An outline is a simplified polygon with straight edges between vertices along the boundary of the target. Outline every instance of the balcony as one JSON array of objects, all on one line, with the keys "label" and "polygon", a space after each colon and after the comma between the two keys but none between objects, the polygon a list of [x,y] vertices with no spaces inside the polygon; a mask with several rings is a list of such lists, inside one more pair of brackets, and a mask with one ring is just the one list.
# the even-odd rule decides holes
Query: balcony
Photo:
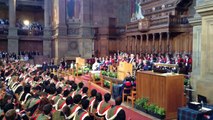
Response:
[{"label": "balcony", "polygon": [[18,29],[18,35],[27,36],[43,36],[43,31],[41,30],[28,30],[22,29]]},{"label": "balcony", "polygon": [[[23,36],[43,36],[43,30],[39,30],[33,29],[35,30],[23,29],[19,29],[17,30],[18,34],[18,35]],[[0,35],[8,35],[8,25],[0,25]]]},{"label": "balcony", "polygon": [[110,37],[110,38],[114,38],[119,36],[125,34],[125,29],[126,31],[125,27],[121,27],[123,26],[119,27],[112,27],[100,28],[96,27],[93,29],[94,37],[96,37],[96,38],[100,36],[106,35]]},{"label": "balcony", "polygon": [[[42,7],[44,4],[44,0],[17,0],[17,5],[21,5],[34,6],[38,6]],[[4,4],[8,5],[9,0],[0,0],[0,3],[4,3]]]},{"label": "balcony", "polygon": [[[188,22],[188,16],[174,16],[168,15],[170,16],[164,16],[156,18],[153,18],[149,20],[149,24],[148,28],[145,29],[147,29],[146,32],[149,31],[147,32],[154,30],[156,31],[157,29],[159,32],[163,29],[161,28],[167,28],[167,30],[172,31],[178,31],[178,30],[180,27],[183,32],[184,30],[184,28],[189,28],[190,26]],[[141,27],[139,27],[139,23],[141,20],[127,24],[126,29],[127,33],[138,32],[145,32],[138,29]]]},{"label": "balcony", "polygon": [[141,5],[147,4],[153,2],[157,0],[141,0],[140,3],[141,1]]},{"label": "balcony", "polygon": [[0,35],[8,35],[8,25],[0,25]]}]

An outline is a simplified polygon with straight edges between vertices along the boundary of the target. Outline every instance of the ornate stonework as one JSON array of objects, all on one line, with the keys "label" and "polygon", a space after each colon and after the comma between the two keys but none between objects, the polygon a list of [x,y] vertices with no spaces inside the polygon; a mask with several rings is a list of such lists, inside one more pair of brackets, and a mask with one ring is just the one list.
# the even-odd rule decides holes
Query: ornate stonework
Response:
[{"label": "ornate stonework", "polygon": [[213,61],[212,63],[213,57],[213,45],[212,40],[213,34],[212,36],[213,24],[213,14],[212,16],[213,10],[213,1],[209,0],[197,0],[196,9],[197,14],[195,14],[194,18],[190,19],[190,23],[194,26],[193,29],[193,63],[192,82],[193,87],[196,91],[196,94],[200,94],[207,97],[208,102],[211,104],[213,103],[213,95],[212,97],[213,89],[213,80],[212,82],[213,74]]},{"label": "ornate stonework", "polygon": [[[55,43],[54,48],[55,46],[55,57],[58,61],[59,60],[63,57],[67,58],[68,59],[76,59],[74,58],[80,56],[84,58],[88,58],[92,56],[91,47],[87,47],[89,46],[93,46],[93,43],[88,41],[89,40],[83,40],[86,38],[93,39],[91,22],[91,18],[87,16],[91,14],[91,8],[87,6],[92,3],[89,2],[91,1],[72,0],[68,0],[68,2],[65,1],[67,0],[60,0],[60,5],[56,6],[58,7],[58,16],[60,16],[67,19],[65,21],[65,24],[63,19],[56,20],[60,22],[56,25],[54,34],[55,40],[54,38]],[[64,11],[64,7],[68,7],[66,10],[68,11]],[[53,1],[57,3],[57,0]],[[66,4],[61,4],[64,2]],[[64,12],[66,13],[68,14],[64,14]]]}]

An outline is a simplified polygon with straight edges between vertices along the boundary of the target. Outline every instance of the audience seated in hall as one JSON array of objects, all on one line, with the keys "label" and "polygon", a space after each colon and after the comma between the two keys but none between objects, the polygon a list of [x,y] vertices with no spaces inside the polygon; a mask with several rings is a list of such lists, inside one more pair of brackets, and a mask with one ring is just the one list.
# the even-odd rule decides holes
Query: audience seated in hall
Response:
[{"label": "audience seated in hall", "polygon": [[97,58],[95,58],[95,62],[92,66],[92,70],[95,71],[100,70],[100,63],[99,63]]},{"label": "audience seated in hall", "polygon": [[[87,93],[89,88],[83,85],[85,84],[81,82],[77,85],[73,80],[67,80],[52,74],[48,70],[44,71],[36,68],[35,66],[17,62],[12,63],[8,60],[8,64],[4,62],[4,66],[0,67],[1,74],[0,78],[2,78],[0,82],[0,103],[1,119],[12,120],[15,116],[23,120],[33,119],[34,120],[60,120],[79,120],[80,117],[83,120],[92,120],[98,118],[105,118],[108,111],[112,106],[112,112],[114,107],[110,102],[111,96],[108,92],[104,96],[104,100],[102,100],[102,94],[95,89],[91,90],[91,94],[90,97]],[[117,113],[116,116],[117,118],[121,118],[125,120],[125,112],[122,112],[122,108],[119,107],[118,115]],[[118,100],[114,106],[119,106],[121,102]]]},{"label": "audience seated in hall", "polygon": [[[120,116],[121,108],[115,106],[120,106],[119,98],[118,98],[114,107],[109,101],[111,99],[111,95],[108,93],[105,93],[103,101],[101,95],[96,89],[91,90],[90,97],[88,94],[88,88],[81,82],[78,84],[71,80],[67,80],[51,73],[47,69],[46,71],[38,69],[34,66],[29,64],[24,64],[16,61],[12,63],[10,59],[2,59],[4,66],[0,67],[0,75],[1,81],[0,88],[0,104],[1,118],[10,118],[14,115],[12,110],[19,111],[18,116],[23,118],[36,119],[42,118],[43,119],[49,119],[50,116],[53,119],[72,119],[80,117],[84,117],[85,119],[102,118],[111,119],[109,118],[114,117],[107,112],[117,110],[116,118]],[[184,59],[181,54],[174,55],[166,54],[148,54],[136,55],[134,58],[130,55],[126,53],[120,53],[112,56],[96,60],[100,63],[100,68],[108,69],[111,64],[117,64],[121,61],[126,61],[128,62],[134,59],[136,66],[135,70],[150,70],[150,66],[154,63],[177,64],[182,68],[189,72],[190,72],[192,61],[190,55],[185,55]],[[135,86],[134,77],[128,74],[124,81],[123,85],[128,86],[127,84],[130,83],[130,86]],[[3,53],[1,57],[8,57],[8,54]]]}]

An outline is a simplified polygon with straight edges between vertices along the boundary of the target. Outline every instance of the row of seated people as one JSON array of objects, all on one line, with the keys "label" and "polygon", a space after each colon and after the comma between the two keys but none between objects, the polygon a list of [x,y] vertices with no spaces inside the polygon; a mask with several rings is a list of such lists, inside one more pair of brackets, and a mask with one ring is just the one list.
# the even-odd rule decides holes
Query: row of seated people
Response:
[{"label": "row of seated people", "polygon": [[1,71],[0,98],[0,111],[1,119],[10,120],[67,120],[91,120],[95,119],[118,120],[125,120],[125,112],[120,105],[121,105],[122,101],[120,97],[117,97],[115,101],[115,105],[110,104],[109,102],[112,96],[108,93],[104,94],[104,99],[102,99],[102,94],[98,92],[95,89],[91,90],[90,97],[88,94],[88,87],[85,87],[83,83],[76,84],[75,82],[70,80],[66,80],[51,73],[38,70],[32,66],[23,66],[19,64],[10,64],[0,67]]},{"label": "row of seated people", "polygon": [[0,19],[0,25],[9,25],[9,20],[7,19]]},{"label": "row of seated people", "polygon": [[39,55],[41,54],[37,51],[20,51],[18,54],[14,53],[9,53],[4,51],[0,51],[0,59],[6,59],[4,58],[15,60],[19,59],[20,60],[25,60],[27,57],[27,61],[28,59],[32,59],[35,57],[33,56]]},{"label": "row of seated people", "polygon": [[104,57],[95,58],[95,62],[93,65],[93,70],[108,70],[110,65],[114,66],[113,67],[113,70],[116,71],[116,67],[117,67],[120,61],[125,61],[129,63],[133,64],[134,71],[135,70],[152,70],[153,68],[153,64],[156,63],[175,64],[183,71],[184,71],[184,74],[188,74],[188,72],[191,72],[192,66],[192,59],[190,54],[159,54],[140,54],[142,55],[136,54],[137,55],[124,53],[120,52],[122,53],[115,53],[112,58],[112,56],[106,57],[108,56]]}]

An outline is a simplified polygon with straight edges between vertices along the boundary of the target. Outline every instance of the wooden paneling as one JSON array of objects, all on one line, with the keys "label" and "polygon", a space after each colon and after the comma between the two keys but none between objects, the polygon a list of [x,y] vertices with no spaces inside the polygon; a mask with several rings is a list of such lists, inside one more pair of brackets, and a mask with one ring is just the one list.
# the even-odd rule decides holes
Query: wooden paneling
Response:
[{"label": "wooden paneling", "polygon": [[112,51],[116,52],[118,47],[116,46],[118,45],[116,40],[109,40],[109,52],[114,52]]},{"label": "wooden paneling", "polygon": [[26,41],[20,40],[19,43],[19,51],[38,51],[39,53],[43,53],[43,42],[41,41]]},{"label": "wooden paneling", "polygon": [[183,105],[184,89],[184,76],[179,74],[173,75],[167,75],[167,76],[160,74],[154,73],[150,71],[146,72],[137,72],[137,76],[136,85],[137,83],[136,90],[137,92],[136,97],[139,98],[145,98],[143,97],[149,98],[150,103],[152,103],[164,108],[165,108],[166,112],[166,117],[167,119],[176,118],[177,114],[177,111],[178,107],[182,107]]},{"label": "wooden paneling", "polygon": [[0,40],[0,51],[7,51],[7,47],[8,43],[7,40]]},{"label": "wooden paneling", "polygon": [[109,40],[108,39],[103,37],[104,38],[98,38],[98,40],[95,40],[95,50],[97,54],[97,56],[100,56],[98,57],[102,56],[101,57],[106,56],[108,55],[109,51]]},{"label": "wooden paneling", "polygon": [[[172,33],[174,34],[170,36],[169,43],[171,46],[170,51],[173,52],[179,52],[183,53],[184,52],[188,53],[192,53],[192,33],[190,32],[188,33]],[[141,42],[139,38],[137,41],[136,47],[135,45],[135,41],[134,37],[128,37],[128,40],[124,39],[120,40],[118,40],[122,42],[117,42],[117,46],[118,48],[121,44],[123,46],[121,50],[123,51],[127,51],[129,53],[135,53],[135,51],[140,52],[140,48],[143,53],[147,52],[150,53],[154,52],[153,51],[153,38],[151,37],[149,38],[148,43],[147,45],[147,42],[146,37],[143,37],[142,44],[139,42]],[[160,45],[160,40],[159,36],[155,38],[154,47],[157,52],[161,52],[163,53],[167,52],[168,48],[167,43],[167,37],[165,34],[162,38],[161,43],[161,48]]]},{"label": "wooden paneling", "polygon": [[173,48],[172,46],[172,51],[180,52],[184,52],[191,53],[192,51],[192,34],[191,32],[189,33],[184,33],[180,34],[175,37],[172,38],[172,44]]},{"label": "wooden paneling", "polygon": [[[142,53],[148,52],[149,53],[153,53],[153,39],[151,35],[149,35],[149,38],[148,43],[147,45],[146,35],[143,35],[143,39],[141,44],[141,38],[139,37],[137,37],[137,43],[135,46],[135,35],[133,36],[127,36],[127,37],[124,35],[115,40],[109,40],[104,38],[104,41],[103,39],[99,39],[99,40],[95,42],[95,48],[97,51],[98,49],[100,54],[98,55],[104,56],[108,54],[108,52],[116,51],[118,50],[123,51],[129,53],[139,53],[141,49]],[[170,52],[175,52],[181,53],[185,52],[188,53],[192,53],[192,32],[187,32],[189,33],[173,33],[171,34],[169,39],[169,43],[171,46]],[[167,42],[167,37],[166,33],[163,33],[161,41],[161,47],[160,44],[160,36],[157,34],[155,38],[155,45],[154,45],[156,52],[166,53],[168,49]],[[108,51],[103,53],[103,49],[109,50]]]},{"label": "wooden paneling", "polygon": [[[9,13],[8,15],[8,10],[4,9],[0,9],[0,19],[8,19],[9,17],[8,18]],[[1,5],[0,7],[2,7]]]}]

